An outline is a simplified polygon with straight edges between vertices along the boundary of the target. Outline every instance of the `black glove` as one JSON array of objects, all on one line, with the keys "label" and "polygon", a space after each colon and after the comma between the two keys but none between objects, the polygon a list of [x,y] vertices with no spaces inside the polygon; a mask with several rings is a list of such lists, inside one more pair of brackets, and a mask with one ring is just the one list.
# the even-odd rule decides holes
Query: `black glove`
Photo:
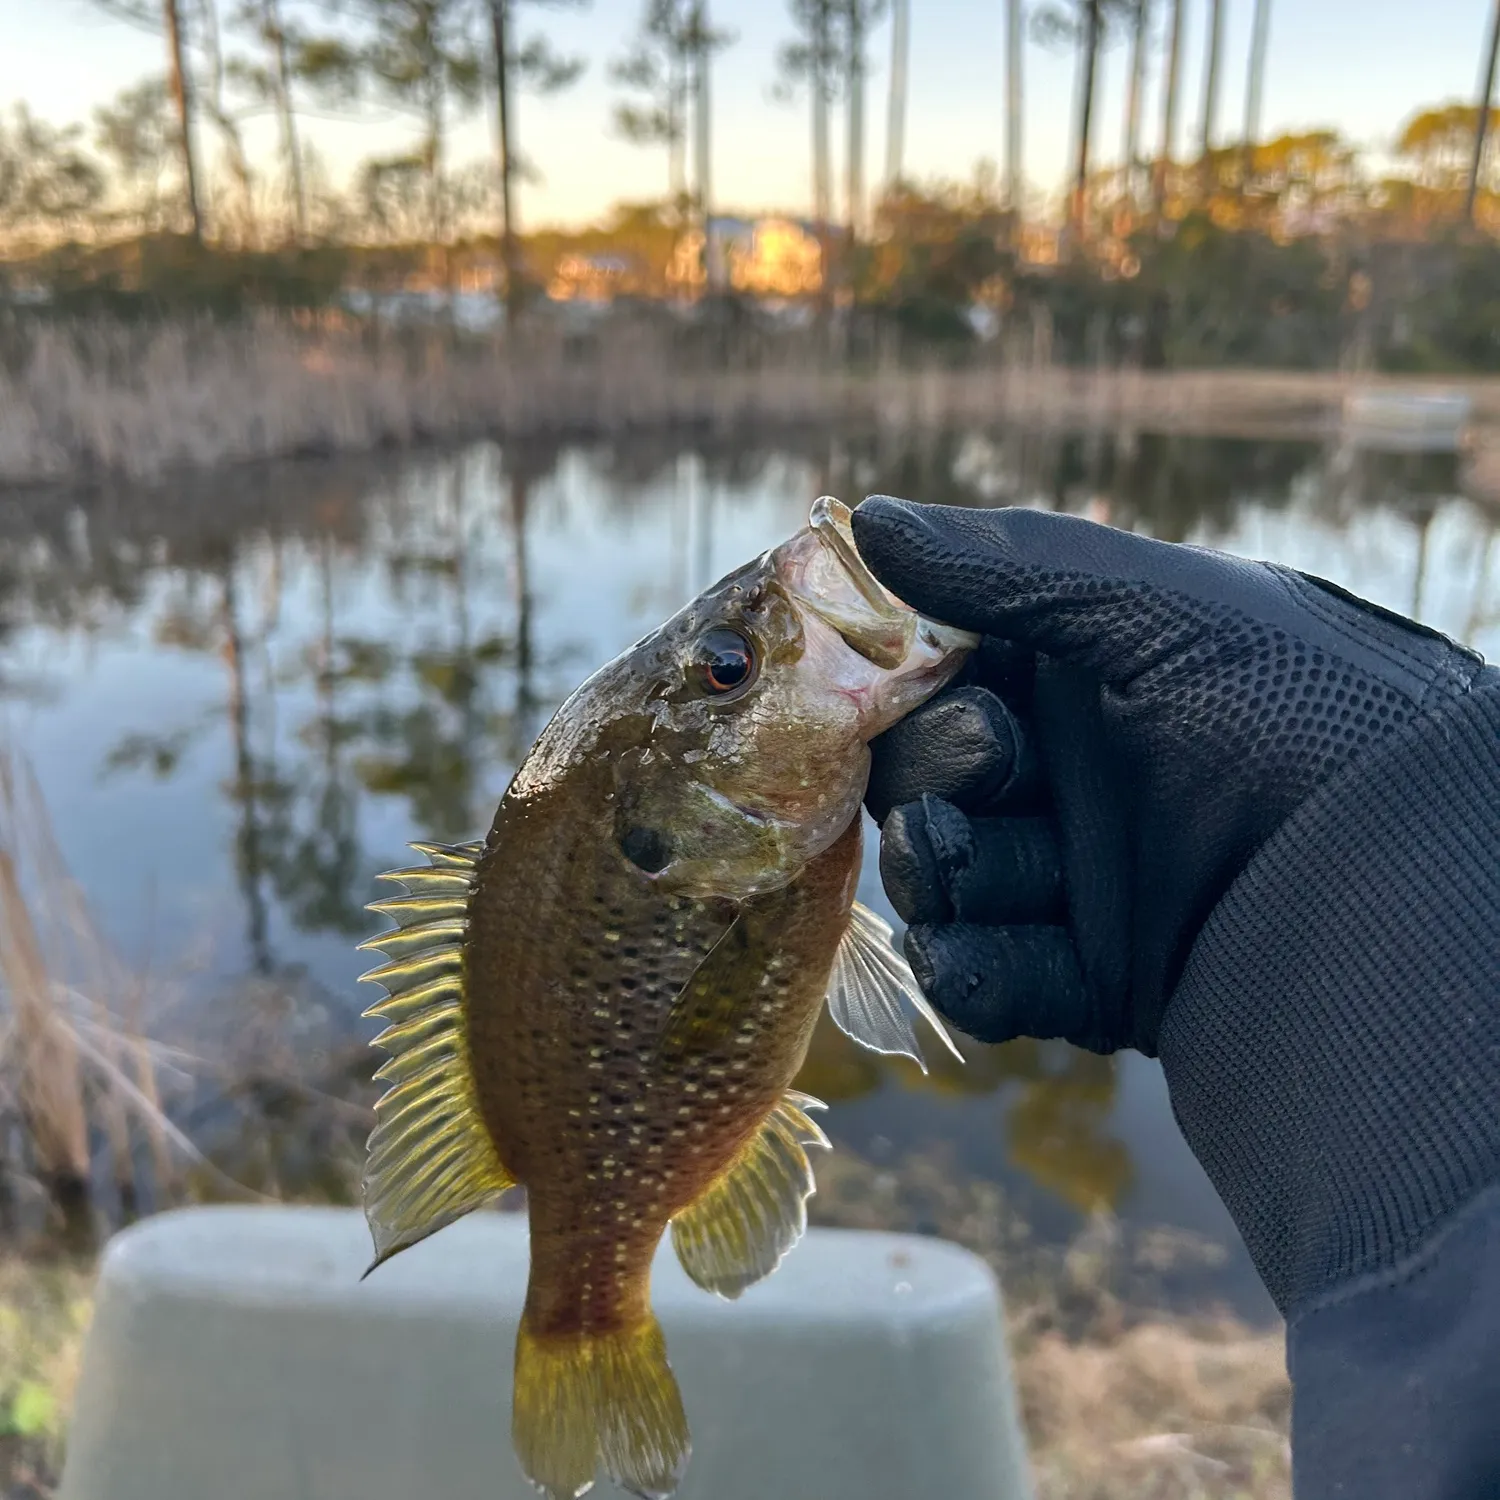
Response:
[{"label": "black glove", "polygon": [[1500,807],[1500,673],[1440,636],[1290,570],[1151,541],[1054,514],[919,507],[877,496],[853,514],[858,547],[884,584],[925,613],[985,635],[967,677],[876,743],[867,805],[882,825],[882,868],[917,976],[936,1007],[981,1039],[1056,1035],[1104,1052],[1128,1045],[1159,1053],[1177,1121],[1240,1228],[1251,1257],[1288,1324],[1295,1493],[1445,1500],[1500,1493],[1500,1341]]},{"label": "black glove", "polygon": [[909,925],[905,952],[930,1000],[957,1026],[980,1040],[1057,1036],[1101,1053],[1127,1046],[1155,1055],[1164,1011],[1204,920],[1261,846],[1315,791],[1434,708],[1470,691],[1484,663],[1444,637],[1291,569],[1155,541],[1071,517],[1022,509],[984,511],[912,504],[877,495],[853,513],[858,549],[884,584],[919,611],[986,637],[965,679],[877,740],[867,806],[883,827],[881,869],[894,908]]}]

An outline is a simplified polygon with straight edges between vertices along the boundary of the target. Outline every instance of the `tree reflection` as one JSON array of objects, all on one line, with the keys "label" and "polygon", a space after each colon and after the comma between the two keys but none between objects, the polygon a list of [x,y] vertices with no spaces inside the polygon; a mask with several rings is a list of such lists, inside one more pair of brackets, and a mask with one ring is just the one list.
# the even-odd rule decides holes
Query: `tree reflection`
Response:
[{"label": "tree reflection", "polygon": [[[1271,444],[1104,429],[1092,435],[999,426],[987,431],[873,429],[808,432],[753,443],[699,432],[689,452],[671,435],[574,453],[559,476],[560,446],[542,441],[405,460],[393,478],[375,465],[226,474],[174,495],[96,496],[72,510],[28,502],[0,517],[0,634],[32,626],[124,635],[143,616],[155,624],[154,650],[216,663],[210,702],[155,723],[126,724],[106,763],[113,773],[173,778],[200,755],[220,754],[232,852],[204,880],[233,874],[249,970],[283,981],[291,932],[363,935],[374,874],[402,858],[389,844],[400,836],[464,839],[482,833],[500,789],[579,667],[552,625],[545,582],[589,528],[629,520],[636,576],[673,607],[732,559],[713,546],[743,496],[794,489],[858,497],[877,491],[960,504],[1039,503],[1173,539],[1211,540],[1235,526],[1245,504],[1310,507],[1317,518],[1342,526],[1360,505],[1397,506],[1418,525],[1453,491],[1452,463],[1420,456],[1332,461],[1316,443]],[[963,1067],[934,1047],[930,1074],[858,1048],[822,1020],[798,1084],[835,1104],[897,1089],[952,1103],[955,1127],[970,1098],[999,1097],[1009,1160],[1050,1192],[1085,1211],[1119,1204],[1132,1178],[1127,1152],[1111,1131],[1119,1080],[1111,1061],[1033,1042],[967,1050]],[[1493,527],[1469,615],[1470,636],[1492,626]],[[686,484],[672,479],[690,466],[709,505],[689,515]]]},{"label": "tree reflection", "polygon": [[1126,1144],[1108,1132],[1118,1094],[1117,1060],[1069,1047],[1039,1076],[1027,1081],[1007,1118],[1008,1159],[1041,1185],[1084,1213],[1117,1210],[1134,1177]]},{"label": "tree reflection", "polygon": [[906,1059],[882,1057],[863,1048],[839,1031],[825,1014],[820,1018],[796,1086],[831,1104],[848,1103],[888,1087],[939,1094],[954,1100],[1006,1091],[1013,1093],[1005,1117],[1007,1161],[1042,1187],[1082,1213],[1118,1209],[1134,1178],[1127,1145],[1109,1131],[1118,1089],[1117,1061],[1068,1046],[1025,1039],[988,1047],[962,1040],[963,1063],[929,1041],[926,1046],[928,1073]]},{"label": "tree reflection", "polygon": [[[305,930],[329,930],[354,935],[369,925],[361,894],[370,872],[358,836],[357,802],[345,762],[346,731],[339,712],[339,693],[346,678],[338,659],[335,600],[335,552],[333,540],[325,534],[316,541],[321,630],[309,662],[316,690],[317,713],[299,729],[299,738],[314,754],[303,796],[309,815],[303,822],[294,809],[277,844],[272,875],[278,898],[288,906],[294,924]],[[356,662],[356,681],[364,666]]]},{"label": "tree reflection", "polygon": [[232,547],[224,562],[221,575],[222,601],[223,657],[229,677],[227,708],[235,773],[228,792],[238,812],[235,840],[235,864],[246,915],[246,943],[253,972],[268,976],[276,966],[270,951],[268,909],[265,891],[268,857],[275,836],[267,826],[267,809],[282,801],[286,791],[255,755],[251,734],[251,702],[245,667],[245,635],[239,614],[239,589],[235,566],[235,555]]},{"label": "tree reflection", "polygon": [[[224,791],[235,812],[234,865],[245,916],[249,966],[262,975],[275,968],[273,906],[300,931],[359,935],[371,925],[365,909],[374,875],[391,861],[366,847],[361,811],[365,798],[399,798],[413,836],[459,841],[482,831],[498,776],[519,760],[534,735],[556,654],[536,648],[530,564],[531,492],[557,465],[556,445],[507,451],[504,492],[472,457],[440,462],[404,491],[371,496],[370,505],[388,504],[389,546],[341,546],[333,511],[311,537],[282,538],[275,546],[234,531],[196,549],[195,568],[176,577],[158,616],[157,642],[172,649],[219,656],[227,677],[224,702],[172,724],[124,734],[105,758],[107,771],[173,776],[192,747],[225,725],[230,771]],[[382,577],[405,607],[382,611],[379,634],[340,629],[341,580],[353,595]],[[497,599],[511,616],[508,627],[491,623]],[[259,583],[260,623],[247,619]],[[300,603],[287,604],[288,576]]]}]

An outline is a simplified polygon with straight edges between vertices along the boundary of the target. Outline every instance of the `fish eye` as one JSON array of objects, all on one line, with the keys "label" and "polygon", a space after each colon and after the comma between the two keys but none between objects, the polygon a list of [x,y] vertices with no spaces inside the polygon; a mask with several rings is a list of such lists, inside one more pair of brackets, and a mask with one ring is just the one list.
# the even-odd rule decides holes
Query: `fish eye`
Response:
[{"label": "fish eye", "polygon": [[699,637],[694,650],[693,667],[704,689],[713,695],[725,695],[743,688],[752,680],[756,669],[756,656],[751,643],[737,631],[726,628],[715,628]]}]

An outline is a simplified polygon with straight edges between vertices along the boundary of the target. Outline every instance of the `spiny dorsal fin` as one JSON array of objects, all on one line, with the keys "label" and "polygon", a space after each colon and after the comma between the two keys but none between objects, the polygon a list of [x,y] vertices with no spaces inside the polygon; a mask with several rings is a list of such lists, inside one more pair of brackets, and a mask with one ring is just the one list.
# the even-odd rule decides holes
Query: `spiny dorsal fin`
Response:
[{"label": "spiny dorsal fin", "polygon": [[493,1200],[516,1182],[502,1164],[479,1114],[468,1063],[463,982],[463,941],[475,866],[482,844],[452,845],[412,844],[432,865],[388,872],[378,878],[404,884],[407,895],[371,904],[368,909],[390,916],[397,925],[358,946],[384,951],[391,960],[360,977],[383,984],[388,996],[363,1013],[391,1023],[372,1042],[391,1056],[374,1076],[392,1085],[376,1106],[377,1124],[369,1139],[363,1183],[365,1210],[377,1253],[370,1270],[457,1219]]},{"label": "spiny dorsal fin", "polygon": [[849,924],[836,952],[827,999],[830,1015],[838,1028],[871,1051],[913,1058],[926,1073],[926,1064],[910,1021],[902,1005],[903,996],[930,1025],[951,1053],[962,1062],[964,1057],[922,993],[908,964],[894,949],[892,928],[873,912],[856,901],[852,906]]},{"label": "spiny dorsal fin", "polygon": [[730,1299],[771,1273],[800,1238],[806,1228],[806,1202],[816,1188],[805,1148],[812,1145],[828,1148],[828,1140],[806,1111],[827,1107],[820,1100],[789,1090],[732,1164],[698,1200],[672,1220],[673,1245],[688,1276],[701,1287]]}]

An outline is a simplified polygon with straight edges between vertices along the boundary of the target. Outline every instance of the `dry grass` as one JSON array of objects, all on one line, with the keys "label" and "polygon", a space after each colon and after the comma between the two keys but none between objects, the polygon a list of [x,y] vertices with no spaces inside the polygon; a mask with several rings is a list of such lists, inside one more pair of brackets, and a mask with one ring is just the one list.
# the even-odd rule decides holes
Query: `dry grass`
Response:
[{"label": "dry grass", "polygon": [[1253,1331],[1225,1316],[1174,1319],[1146,1301],[1155,1274],[1213,1254],[1212,1247],[1167,1230],[1128,1238],[1113,1221],[1100,1219],[1064,1251],[1037,1245],[1011,1213],[998,1186],[964,1176],[942,1155],[917,1156],[883,1169],[839,1151],[818,1163],[819,1191],[811,1202],[813,1222],[851,1227],[909,1229],[923,1225],[983,1256],[996,1269],[1005,1291],[1014,1365],[1040,1500],[1290,1500],[1289,1396],[1281,1332]]},{"label": "dry grass", "polygon": [[107,1181],[118,1211],[131,1215],[146,1192],[155,1202],[171,1201],[179,1180],[172,1147],[192,1148],[163,1110],[159,1078],[171,1055],[151,1042],[144,1031],[145,981],[120,961],[96,926],[80,889],[64,867],[39,788],[22,759],[0,751],[0,1179],[0,1209],[15,1217],[18,1198],[40,1198],[62,1217],[67,1235],[77,1246],[91,1241],[94,1206]]},{"label": "dry grass", "polygon": [[1114,1339],[1070,1341],[1054,1331],[1017,1348],[1017,1374],[1040,1500],[1290,1500],[1289,1394],[1280,1335],[1255,1335],[1233,1325],[1193,1327],[1153,1320],[1142,1322]]},{"label": "dry grass", "polygon": [[[105,476],[150,480],[172,471],[299,455],[364,451],[479,435],[569,434],[611,436],[646,428],[767,429],[877,422],[896,431],[1003,419],[1052,426],[1121,423],[1218,435],[1321,432],[1333,424],[1348,389],[1380,380],[1335,373],[1211,372],[1082,372],[1050,367],[850,373],[830,370],[798,339],[746,342],[744,350],[719,348],[711,371],[686,362],[670,331],[622,321],[610,324],[581,351],[545,326],[508,346],[491,339],[412,330],[390,335],[357,326],[304,327],[289,319],[265,315],[250,323],[14,325],[0,343],[0,486]],[[1500,420],[1500,381],[1469,381],[1480,421]]]}]

